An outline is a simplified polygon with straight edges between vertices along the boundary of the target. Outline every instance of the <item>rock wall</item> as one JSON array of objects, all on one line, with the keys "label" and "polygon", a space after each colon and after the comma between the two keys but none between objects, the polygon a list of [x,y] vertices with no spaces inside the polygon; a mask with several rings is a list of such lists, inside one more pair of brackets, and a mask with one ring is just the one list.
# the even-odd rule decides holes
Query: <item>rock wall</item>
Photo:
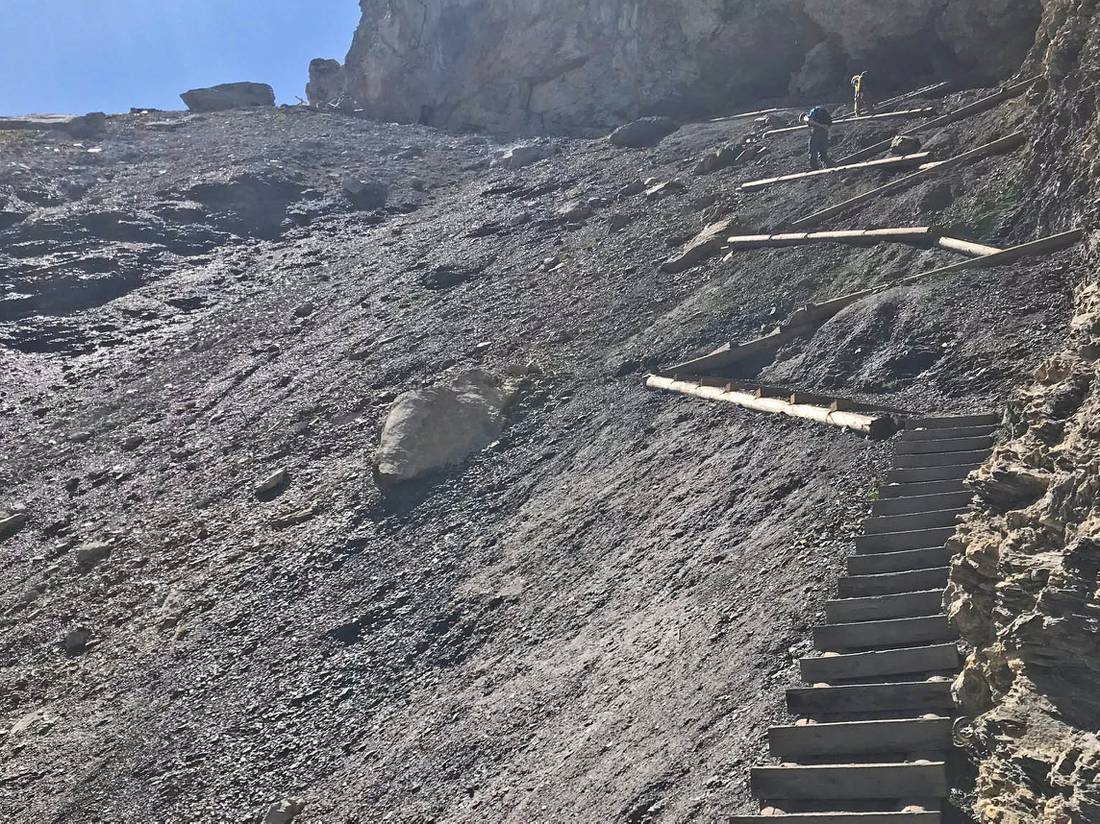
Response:
[{"label": "rock wall", "polygon": [[724,112],[741,103],[788,95],[827,95],[837,100],[848,92],[846,80],[854,69],[873,68],[885,86],[911,88],[923,79],[948,77],[989,82],[1013,74],[1034,41],[1040,0],[738,0],[372,0],[361,0],[363,17],[347,59],[348,89],[369,115],[388,120],[497,131],[559,132],[609,128],[642,114],[698,115]]},{"label": "rock wall", "polygon": [[[1076,290],[1076,308],[1065,350],[1044,362],[1008,404],[1009,438],[971,481],[985,507],[961,531],[958,548],[964,553],[954,566],[946,599],[972,651],[955,689],[968,721],[959,733],[975,754],[979,770],[972,803],[978,820],[1003,824],[1074,824],[1100,821],[1100,500],[1100,283],[1096,278],[1100,240],[1095,232],[1084,250],[1082,271],[1091,273]],[[1100,45],[1096,0],[1047,0],[1037,44],[1024,66],[1045,75],[1049,88],[1035,92],[1034,139],[1023,201],[1037,232],[1074,225],[1095,226],[1100,162],[1097,156],[1098,113],[1096,103]]]}]

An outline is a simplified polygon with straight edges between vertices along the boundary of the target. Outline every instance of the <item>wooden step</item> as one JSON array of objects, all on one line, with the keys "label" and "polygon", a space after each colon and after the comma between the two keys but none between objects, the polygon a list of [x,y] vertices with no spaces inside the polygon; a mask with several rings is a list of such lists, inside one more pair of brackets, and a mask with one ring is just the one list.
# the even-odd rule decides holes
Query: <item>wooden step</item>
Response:
[{"label": "wooden step", "polygon": [[948,582],[949,568],[939,568],[873,575],[845,576],[838,581],[838,592],[841,598],[850,598],[907,593],[945,588]]},{"label": "wooden step", "polygon": [[848,764],[809,766],[762,766],[752,768],[751,787],[754,795],[761,799],[786,799],[801,800],[945,798],[948,790],[945,762],[926,763]]},{"label": "wooden step", "polygon": [[846,812],[798,813],[763,816],[758,815],[736,816],[723,819],[730,824],[942,824],[941,812]]},{"label": "wooden step", "polygon": [[875,516],[881,516],[926,513],[937,511],[966,509],[970,504],[974,494],[970,490],[964,490],[937,494],[915,495],[876,500],[872,506],[872,511]]},{"label": "wooden step", "polygon": [[956,527],[952,525],[925,529],[869,534],[855,537],[854,542],[857,554],[876,554],[885,552],[918,549],[943,546],[955,533]]},{"label": "wooden step", "polygon": [[928,429],[904,429],[897,435],[898,442],[949,440],[974,437],[992,437],[997,430],[998,426],[973,426],[971,427],[951,427]]},{"label": "wooden step", "polygon": [[[857,171],[866,171],[871,172],[894,169],[908,169],[917,167],[931,159],[931,155],[925,151],[909,155],[892,157],[842,166],[834,166],[811,171],[806,171],[775,177],[744,182],[740,186],[741,191],[750,191],[788,182],[825,177]],[[780,132],[766,132],[766,137]],[[804,129],[809,127],[799,126],[791,129]]]},{"label": "wooden step", "polygon": [[975,436],[947,439],[898,441],[895,445],[895,454],[925,454],[947,452],[960,452],[991,449],[995,439],[991,436]]},{"label": "wooden step", "polygon": [[957,523],[958,516],[967,512],[965,508],[948,509],[892,515],[883,515],[871,517],[864,521],[863,530],[866,535],[874,535],[922,530],[930,530],[943,527],[954,527]]},{"label": "wooden step", "polygon": [[813,634],[815,648],[822,651],[862,650],[873,648],[907,647],[928,644],[937,644],[953,641],[958,638],[958,631],[944,614],[919,617],[892,619],[842,624],[830,624],[814,627]]},{"label": "wooden step", "polygon": [[945,547],[933,547],[921,549],[851,556],[847,559],[847,571],[851,576],[870,575],[945,567],[949,565],[953,553]]},{"label": "wooden step", "polygon": [[800,659],[800,670],[803,680],[809,683],[835,683],[839,681],[957,670],[959,663],[958,652],[954,642],[933,645],[908,647],[894,650],[864,652],[844,655],[813,657]]},{"label": "wooden step", "polygon": [[951,694],[951,684],[948,680],[934,681],[902,682],[883,684],[790,688],[786,694],[789,712],[810,717],[850,713],[870,713],[903,712],[907,714],[919,714],[942,711],[952,713],[955,709]]},{"label": "wooden step", "polygon": [[908,497],[921,497],[929,495],[947,494],[968,491],[962,478],[950,480],[939,480],[911,483],[899,483],[885,484],[879,487],[878,492],[880,500]]},{"label": "wooden step", "polygon": [[982,464],[973,462],[946,466],[896,469],[889,472],[884,480],[888,484],[908,484],[939,481],[959,480],[964,479]]},{"label": "wooden step", "polygon": [[979,465],[987,459],[990,453],[989,448],[980,450],[908,455],[903,454],[895,455],[895,464],[899,469],[914,468],[925,468],[968,464]]},{"label": "wooden step", "polygon": [[770,753],[777,758],[792,760],[799,757],[888,753],[913,753],[947,751],[952,748],[952,719],[945,717],[936,718],[849,722],[784,726],[774,727],[769,730]]},{"label": "wooden step", "polygon": [[865,621],[874,621],[942,614],[944,592],[942,588],[922,591],[904,592],[895,594],[839,599],[827,601],[825,609],[828,622],[838,624]]},{"label": "wooden step", "polygon": [[998,427],[1002,422],[1002,415],[995,413],[958,416],[942,416],[911,418],[905,421],[905,430],[951,428],[984,426],[989,427]]}]

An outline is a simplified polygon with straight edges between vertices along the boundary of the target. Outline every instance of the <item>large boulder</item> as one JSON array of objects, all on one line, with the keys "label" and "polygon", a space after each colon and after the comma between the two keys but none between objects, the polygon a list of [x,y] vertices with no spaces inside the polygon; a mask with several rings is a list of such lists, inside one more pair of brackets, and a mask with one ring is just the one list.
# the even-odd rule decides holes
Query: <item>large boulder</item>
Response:
[{"label": "large boulder", "polygon": [[340,108],[347,103],[347,81],[344,66],[337,60],[317,58],[311,61],[309,68],[309,81],[306,88],[307,99],[310,105],[319,108]]},{"label": "large boulder", "polygon": [[690,241],[677,253],[663,263],[660,268],[663,273],[677,274],[685,271],[720,253],[736,224],[733,219],[726,219],[708,225]]},{"label": "large boulder", "polygon": [[266,84],[247,82],[239,82],[189,90],[180,96],[191,112],[209,112],[241,108],[262,107],[273,107],[275,103],[275,95],[272,87]]},{"label": "large boulder", "polygon": [[416,478],[450,465],[456,465],[499,438],[505,423],[505,416],[514,394],[514,388],[507,380],[482,370],[472,370],[460,374],[444,384],[405,393],[397,398],[388,413],[375,461],[375,477],[383,487]]},{"label": "large boulder", "polygon": [[626,148],[649,148],[657,145],[667,136],[678,130],[679,126],[675,121],[667,117],[654,116],[641,118],[619,127],[609,135],[608,140],[614,145]]}]

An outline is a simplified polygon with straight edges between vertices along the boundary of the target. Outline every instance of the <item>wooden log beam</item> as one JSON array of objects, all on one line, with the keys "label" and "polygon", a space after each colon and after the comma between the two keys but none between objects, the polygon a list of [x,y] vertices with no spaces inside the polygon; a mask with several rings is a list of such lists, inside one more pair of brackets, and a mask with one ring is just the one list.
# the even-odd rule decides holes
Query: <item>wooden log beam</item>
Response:
[{"label": "wooden log beam", "polygon": [[707,123],[719,123],[738,120],[751,119],[770,114],[793,111],[800,107],[789,107],[787,108],[772,108],[735,114],[711,119]]},{"label": "wooden log beam", "polygon": [[948,236],[939,236],[935,241],[937,246],[946,250],[958,252],[974,257],[979,257],[997,254],[1004,250],[999,248],[967,241],[961,239]]},{"label": "wooden log beam", "polygon": [[1026,133],[1019,131],[943,161],[932,168],[925,169],[889,182],[881,186],[797,220],[790,224],[792,228],[801,229],[815,226],[833,217],[851,213],[866,203],[878,197],[905,189],[935,174],[974,163],[989,156],[1014,151],[1026,142]]},{"label": "wooden log beam", "polygon": [[[1023,81],[1004,87],[993,94],[922,124],[917,125],[907,130],[908,134],[919,134],[931,131],[987,111],[1008,100],[1022,95],[1040,80],[1042,76],[1036,76]],[[839,160],[841,164],[853,163],[866,159],[889,149],[894,138],[890,138],[871,145]]]},{"label": "wooden log beam", "polygon": [[[832,122],[831,126],[858,125],[866,123],[875,123],[887,120],[910,119],[917,119],[936,114],[937,110],[935,107],[922,107],[924,108],[881,113],[872,115],[838,118]],[[796,125],[767,131],[763,133],[763,137],[771,137],[803,131],[811,127],[807,124]]]},{"label": "wooden log beam", "polygon": [[890,438],[897,430],[897,423],[888,415],[865,414],[840,410],[829,407],[800,403],[792,403],[790,399],[770,397],[758,393],[705,385],[692,381],[684,381],[650,374],[646,381],[646,386],[651,389],[669,391],[706,399],[727,402],[752,410],[789,416],[837,426],[864,434],[875,439]]},{"label": "wooden log beam", "polygon": [[921,243],[931,241],[937,235],[931,227],[900,227],[881,229],[786,233],[763,235],[730,236],[725,244],[733,250],[768,247],[784,247],[826,242],[865,244],[883,242]]},{"label": "wooden log beam", "polygon": [[903,103],[922,97],[944,96],[954,85],[953,81],[941,81],[894,97],[875,103],[873,108],[878,112],[885,112]]},{"label": "wooden log beam", "polygon": [[820,178],[852,171],[875,170],[919,167],[931,157],[929,152],[922,152],[909,155],[821,169],[790,174],[782,176],[745,182],[740,185],[741,191],[751,191],[782,183],[798,180]]}]

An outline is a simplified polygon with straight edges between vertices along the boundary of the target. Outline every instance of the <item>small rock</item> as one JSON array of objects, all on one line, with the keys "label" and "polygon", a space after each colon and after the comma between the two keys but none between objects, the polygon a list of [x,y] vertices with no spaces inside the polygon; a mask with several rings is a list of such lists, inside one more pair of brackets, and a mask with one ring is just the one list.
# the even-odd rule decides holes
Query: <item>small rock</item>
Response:
[{"label": "small rock", "polygon": [[70,654],[76,654],[83,651],[86,647],[91,638],[91,631],[85,628],[77,628],[66,633],[62,639],[62,645],[65,651]]},{"label": "small rock", "polygon": [[75,555],[77,562],[82,566],[89,567],[108,557],[111,553],[111,544],[100,541],[91,541],[80,545],[76,550]]},{"label": "small rock", "polygon": [[145,443],[145,437],[141,435],[135,434],[127,437],[123,442],[121,446],[124,451],[129,452],[135,450]]},{"label": "small rock", "polygon": [[305,804],[303,799],[291,797],[275,803],[268,809],[264,819],[263,824],[289,824],[304,810]]},{"label": "small rock", "polygon": [[687,243],[683,250],[666,261],[661,267],[662,272],[674,274],[683,272],[717,254],[722,248],[733,229],[734,223],[733,219],[726,219],[709,225]]},{"label": "small rock", "polygon": [[636,179],[622,187],[616,192],[615,197],[618,200],[637,195],[645,191],[647,187],[644,181],[640,179]]},{"label": "small rock", "polygon": [[5,538],[15,534],[23,528],[27,520],[26,512],[15,512],[0,519],[0,538]]},{"label": "small rock", "polygon": [[904,135],[896,135],[892,141],[890,148],[891,153],[897,156],[904,156],[918,153],[921,149],[921,141],[915,137]]},{"label": "small rock", "polygon": [[282,486],[287,482],[289,475],[288,471],[284,468],[280,468],[272,473],[257,484],[255,491],[257,497],[263,496],[271,493]]},{"label": "small rock", "polygon": [[353,175],[346,175],[342,178],[341,186],[346,196],[357,209],[369,211],[380,209],[386,206],[389,193],[388,188],[385,184],[377,181],[363,179]]},{"label": "small rock", "polygon": [[78,444],[85,443],[92,439],[93,433],[86,431],[81,431],[70,434],[69,438],[70,442]]},{"label": "small rock", "polygon": [[544,272],[550,272],[559,266],[562,262],[562,258],[558,255],[554,255],[545,259],[542,264],[542,268]]},{"label": "small rock", "polygon": [[692,170],[692,174],[696,176],[710,174],[725,168],[735,165],[743,154],[741,150],[728,146],[723,146],[717,150],[706,154],[701,158]]},{"label": "small rock", "polygon": [[674,179],[664,182],[658,183],[646,189],[645,194],[646,198],[650,200],[658,200],[685,191],[687,187],[683,182],[678,179]]},{"label": "small rock", "polygon": [[592,210],[588,203],[578,200],[574,200],[566,203],[557,210],[556,215],[562,220],[569,222],[581,222],[591,215]]},{"label": "small rock", "polygon": [[552,141],[546,140],[538,140],[513,146],[502,152],[492,161],[491,166],[512,169],[519,169],[555,155],[556,148]]},{"label": "small rock", "polygon": [[608,140],[614,145],[626,148],[646,148],[656,146],[666,137],[679,129],[679,124],[667,117],[644,117],[622,126],[617,129],[609,135]]},{"label": "small rock", "polygon": [[294,311],[294,315],[299,318],[305,318],[313,314],[316,310],[316,306],[314,302],[308,300],[295,307]]},{"label": "small rock", "polygon": [[630,225],[633,220],[632,216],[622,213],[613,213],[610,217],[608,226],[608,230],[610,234],[618,233],[624,230]]}]

